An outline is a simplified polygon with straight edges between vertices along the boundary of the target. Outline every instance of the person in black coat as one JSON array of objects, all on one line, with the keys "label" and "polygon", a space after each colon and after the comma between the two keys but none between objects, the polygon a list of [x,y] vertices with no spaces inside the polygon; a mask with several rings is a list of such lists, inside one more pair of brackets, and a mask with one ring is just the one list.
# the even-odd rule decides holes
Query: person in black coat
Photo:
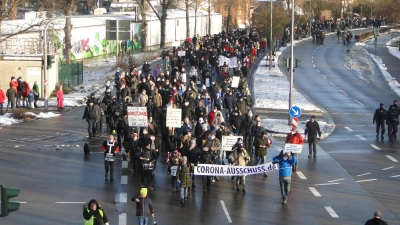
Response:
[{"label": "person in black coat", "polygon": [[[199,162],[201,154],[201,149],[197,146],[196,141],[197,140],[192,139],[190,142],[190,146],[185,150],[183,156],[187,156],[188,162],[189,163],[195,165],[193,166],[197,166]],[[193,188],[196,187],[195,182],[195,175],[193,175],[192,178],[192,186]]]},{"label": "person in black coat", "polygon": [[229,117],[229,122],[231,126],[232,130],[232,132],[236,135],[240,135],[242,131],[241,130],[242,120],[242,116],[238,114],[240,113],[238,111],[234,111],[230,118]]},{"label": "person in black coat", "polygon": [[365,225],[388,225],[387,222],[383,221],[381,218],[382,215],[380,211],[376,211],[374,214],[374,217],[366,222]]},{"label": "person in black coat", "polygon": [[384,139],[385,127],[385,121],[386,111],[384,108],[384,104],[382,103],[380,103],[380,107],[377,109],[375,111],[373,119],[373,123],[376,123],[376,136],[378,139],[380,131],[381,129],[381,137],[382,141]]},{"label": "person in black coat", "polygon": [[148,62],[147,60],[143,65],[142,68],[142,72],[141,76],[143,77],[147,77],[147,76],[151,71],[151,67],[149,63]]},{"label": "person in black coat", "polygon": [[89,139],[90,139],[95,136],[96,129],[94,125],[95,122],[97,118],[96,117],[96,110],[94,106],[94,104],[92,100],[90,100],[88,105],[85,108],[84,114],[82,118],[83,121],[85,118],[88,124],[88,129]]},{"label": "person in black coat", "polygon": [[[101,207],[99,203],[94,199],[93,199],[89,201],[88,205],[84,205],[83,208],[83,215],[85,222],[85,224],[99,225],[103,225],[104,224],[108,225],[109,223],[108,219],[104,211]],[[91,222],[86,222],[88,221],[93,221]]]}]

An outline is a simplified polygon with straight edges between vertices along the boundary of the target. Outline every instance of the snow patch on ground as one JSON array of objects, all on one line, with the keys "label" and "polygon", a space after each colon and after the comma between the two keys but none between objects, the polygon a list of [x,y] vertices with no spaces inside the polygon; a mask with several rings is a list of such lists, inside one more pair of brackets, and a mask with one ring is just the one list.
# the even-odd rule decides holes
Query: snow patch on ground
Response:
[{"label": "snow patch on ground", "polygon": [[[12,113],[7,113],[5,114],[0,116],[0,125],[10,125],[20,123],[24,121],[13,118]],[[56,117],[60,116],[60,114],[58,114],[51,112],[46,112],[48,113],[41,112],[38,114],[36,114],[32,112],[27,112],[24,114],[33,116],[37,119],[44,119]]]}]

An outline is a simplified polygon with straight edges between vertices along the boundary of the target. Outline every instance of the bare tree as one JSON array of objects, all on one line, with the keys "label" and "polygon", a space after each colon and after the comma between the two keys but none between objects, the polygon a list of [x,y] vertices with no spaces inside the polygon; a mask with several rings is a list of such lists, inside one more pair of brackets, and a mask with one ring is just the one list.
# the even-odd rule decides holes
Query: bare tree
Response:
[{"label": "bare tree", "polygon": [[161,33],[160,48],[164,48],[165,46],[165,40],[166,34],[165,30],[166,28],[167,10],[173,7],[176,0],[159,0],[161,7],[162,14],[160,20],[161,29]]},{"label": "bare tree", "polygon": [[[9,19],[13,20],[16,19],[16,8],[22,4],[23,0],[4,0],[0,1],[0,30],[1,32],[2,25],[2,21]],[[3,39],[0,40],[3,41]]]},{"label": "bare tree", "polygon": [[[71,40],[71,33],[72,27],[71,18],[66,18],[66,24],[65,22],[64,32],[65,36],[64,41],[65,49],[66,63],[69,64],[71,63],[71,47],[72,49]],[[71,16],[72,14],[72,12],[75,6],[75,0],[62,0],[64,1],[60,1],[62,8],[61,8],[66,16]]]},{"label": "bare tree", "polygon": [[192,0],[192,4],[191,5],[192,9],[194,9],[195,15],[195,19],[194,28],[193,35],[196,35],[197,27],[197,13],[199,8],[200,8],[202,0]]},{"label": "bare tree", "polygon": [[146,44],[147,36],[147,28],[148,26],[146,14],[147,8],[146,0],[135,0],[136,2],[139,6],[141,13],[142,23],[141,21],[142,26],[141,37],[141,52],[143,52],[147,51],[147,42]]}]

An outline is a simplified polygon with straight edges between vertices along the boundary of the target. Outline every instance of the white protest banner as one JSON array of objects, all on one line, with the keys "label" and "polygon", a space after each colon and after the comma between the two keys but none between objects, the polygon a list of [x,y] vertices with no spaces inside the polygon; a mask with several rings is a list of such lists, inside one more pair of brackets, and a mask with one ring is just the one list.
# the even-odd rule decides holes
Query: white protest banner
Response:
[{"label": "white protest banner", "polygon": [[178,166],[172,166],[171,169],[171,176],[176,176]]},{"label": "white protest banner", "polygon": [[286,143],[284,147],[284,153],[291,153],[289,152],[296,153],[301,153],[302,151],[302,146],[304,145],[300,144],[294,144]]},{"label": "white protest banner", "polygon": [[238,76],[233,76],[232,79],[231,87],[234,88],[238,88],[239,83],[240,79],[240,77]]},{"label": "white protest banner", "polygon": [[186,54],[186,52],[184,51],[178,51],[178,56],[183,56],[183,58]]},{"label": "white protest banner", "polygon": [[166,127],[181,127],[182,125],[181,120],[182,122],[182,114],[181,110],[183,109],[170,108],[167,108],[166,121]]},{"label": "white protest banner", "polygon": [[221,151],[230,151],[232,150],[232,146],[235,145],[238,139],[238,138],[242,138],[243,140],[243,136],[222,136],[221,145]]},{"label": "white protest banner", "polygon": [[219,66],[223,66],[224,64],[225,61],[228,66],[229,66],[230,61],[229,58],[228,58],[224,56],[220,55],[219,58]]},{"label": "white protest banner", "polygon": [[180,46],[180,42],[178,41],[174,41],[172,44],[173,47],[179,47]]},{"label": "white protest banner", "polygon": [[138,127],[147,127],[148,125],[147,108],[145,107],[127,107],[128,119],[129,126]]},{"label": "white protest banner", "polygon": [[210,176],[239,176],[255,174],[269,172],[274,171],[278,171],[279,169],[279,164],[274,164],[271,162],[272,163],[268,163],[254,166],[237,166],[225,165],[203,164],[199,164],[199,165],[195,167],[194,173],[195,175]]},{"label": "white protest banner", "polygon": [[230,68],[234,68],[238,67],[237,58],[238,57],[231,57],[233,58],[229,58],[229,64],[228,64]]}]

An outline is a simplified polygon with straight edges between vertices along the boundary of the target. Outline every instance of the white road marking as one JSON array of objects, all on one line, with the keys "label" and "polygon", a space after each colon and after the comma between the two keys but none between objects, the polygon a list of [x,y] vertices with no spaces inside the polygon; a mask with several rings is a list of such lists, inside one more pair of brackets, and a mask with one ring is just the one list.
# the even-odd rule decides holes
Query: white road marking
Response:
[{"label": "white road marking", "polygon": [[356,136],[361,139],[361,140],[366,141],[367,139],[360,135],[354,135]]},{"label": "white road marking", "polygon": [[352,129],[346,126],[344,128],[348,130],[349,131],[354,131]]},{"label": "white road marking", "polygon": [[368,173],[366,173],[358,175],[356,176],[363,176],[371,174],[369,171]]},{"label": "white road marking", "polygon": [[379,147],[374,144],[370,144],[371,146],[372,147],[377,150],[381,150]]},{"label": "white road marking", "polygon": [[363,104],[357,100],[355,98],[354,101],[355,101],[359,104],[364,106],[364,104]]},{"label": "white road marking", "polygon": [[366,180],[360,180],[355,182],[363,182],[374,181],[378,179],[368,179]]},{"label": "white road marking", "polygon": [[128,168],[128,161],[122,161],[122,168]]},{"label": "white road marking", "polygon": [[308,187],[310,191],[314,194],[315,197],[321,197],[320,193],[315,189],[317,188],[312,187]]},{"label": "white road marking", "polygon": [[387,170],[395,167],[393,166],[385,168],[381,169],[383,170]]},{"label": "white road marking", "polygon": [[324,79],[328,79],[323,75],[322,76]]},{"label": "white road marking", "polygon": [[225,205],[223,200],[220,200],[222,207],[227,218],[228,222],[228,223],[232,223],[232,221],[228,211]]},{"label": "white road marking", "polygon": [[398,160],[397,160],[391,156],[390,155],[386,155],[386,157],[390,159],[390,160],[394,162],[398,162]]},{"label": "white road marking", "polygon": [[28,202],[20,201],[15,201],[18,203],[22,204],[26,204]]},{"label": "white road marking", "polygon": [[332,185],[341,184],[339,183],[326,183],[324,184],[315,184],[313,185],[319,186]]},{"label": "white road marking", "polygon": [[341,92],[347,96],[348,94],[342,90],[339,91]]},{"label": "white road marking", "polygon": [[126,203],[127,201],[127,193],[120,193],[119,199],[119,203]]},{"label": "white road marking", "polygon": [[393,175],[395,176],[390,176],[393,177],[400,177],[400,175]]},{"label": "white road marking", "polygon": [[307,179],[304,174],[300,171],[296,171],[296,173],[299,177],[301,179]]},{"label": "white road marking", "polygon": [[127,184],[128,182],[128,176],[126,175],[122,175],[121,178],[121,184]]},{"label": "white road marking", "polygon": [[333,207],[327,206],[325,206],[325,208],[330,215],[331,217],[335,218],[339,218],[339,217],[336,213],[332,208]]},{"label": "white road marking", "polygon": [[335,86],[332,82],[328,82],[333,86]]},{"label": "white road marking", "polygon": [[340,178],[340,179],[328,181],[329,183],[338,181],[345,180],[345,178]]},{"label": "white road marking", "polygon": [[127,223],[127,214],[125,213],[123,213],[119,215],[119,220],[118,225],[126,225]]},{"label": "white road marking", "polygon": [[57,204],[83,204],[88,202],[54,202]]},{"label": "white road marking", "polygon": [[350,115],[352,113],[342,113],[345,115]]},{"label": "white road marking", "polygon": [[316,67],[314,63],[313,66],[314,67]]},{"label": "white road marking", "polygon": [[317,69],[316,71],[319,73],[321,72]]},{"label": "white road marking", "polygon": [[340,114],[338,113],[331,113],[334,114]]}]

